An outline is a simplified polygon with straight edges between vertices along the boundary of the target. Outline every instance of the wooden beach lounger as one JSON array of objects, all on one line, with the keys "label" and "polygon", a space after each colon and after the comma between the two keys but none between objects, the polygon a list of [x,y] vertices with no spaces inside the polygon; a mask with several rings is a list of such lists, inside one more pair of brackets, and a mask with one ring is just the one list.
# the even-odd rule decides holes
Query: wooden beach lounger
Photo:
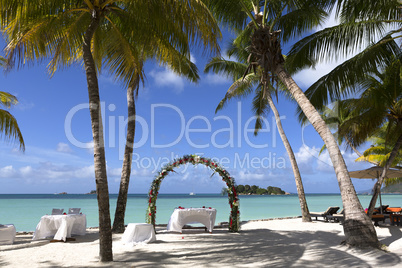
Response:
[{"label": "wooden beach lounger", "polygon": [[338,222],[343,222],[344,220],[344,209],[342,209],[339,213],[331,214],[333,215],[328,215],[327,218],[329,221]]},{"label": "wooden beach lounger", "polygon": [[335,214],[339,209],[339,207],[328,207],[328,209],[326,211],[322,212],[310,212],[310,216],[316,218],[317,221],[318,219],[318,217],[323,217],[325,221],[328,221],[328,216]]}]

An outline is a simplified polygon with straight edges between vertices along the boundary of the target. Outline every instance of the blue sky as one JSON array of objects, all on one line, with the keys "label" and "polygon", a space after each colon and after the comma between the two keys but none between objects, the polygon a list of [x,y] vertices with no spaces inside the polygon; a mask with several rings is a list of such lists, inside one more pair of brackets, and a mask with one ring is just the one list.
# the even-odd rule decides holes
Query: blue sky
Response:
[{"label": "blue sky", "polygon": [[[294,194],[296,190],[292,169],[276,128],[272,113],[267,116],[264,130],[255,138],[253,134],[254,122],[250,105],[252,97],[232,101],[221,111],[215,114],[215,108],[231,84],[226,78],[211,74],[204,74],[203,70],[208,58],[200,51],[192,50],[192,58],[198,66],[201,79],[198,84],[193,84],[152,62],[146,63],[146,77],[145,86],[141,88],[136,104],[138,119],[129,193],[146,193],[153,179],[162,166],[176,158],[188,154],[199,154],[216,160],[229,171],[238,184],[257,185],[261,187],[276,186]],[[20,152],[15,144],[0,140],[0,194],[13,193],[85,193],[95,189],[93,165],[92,135],[88,107],[88,96],[84,70],[80,64],[57,72],[51,79],[47,73],[46,68],[47,61],[1,75],[1,91],[9,92],[18,97],[20,103],[9,111],[17,118],[25,140],[26,148],[25,153]],[[317,156],[323,142],[311,126],[302,127],[298,122],[295,115],[296,104],[280,96],[277,107],[282,117],[282,124],[297,158],[306,193],[338,193],[339,189],[335,174],[327,153]],[[127,114],[125,89],[106,74],[101,74],[99,78],[104,124],[107,167],[110,193],[118,193],[125,140],[125,122]],[[211,177],[212,171],[202,166],[182,166],[172,175],[167,176],[161,186],[160,193],[218,193],[225,186],[217,174]],[[337,63],[325,63],[312,70],[305,70],[293,77],[303,90],[333,67]],[[350,171],[370,167],[365,163],[355,163],[357,155],[347,150],[344,157]],[[372,189],[374,181],[352,179],[357,191]],[[224,52],[229,33],[225,32],[221,48]],[[325,26],[334,24],[333,17]],[[0,46],[4,48],[4,42],[0,42]]]}]

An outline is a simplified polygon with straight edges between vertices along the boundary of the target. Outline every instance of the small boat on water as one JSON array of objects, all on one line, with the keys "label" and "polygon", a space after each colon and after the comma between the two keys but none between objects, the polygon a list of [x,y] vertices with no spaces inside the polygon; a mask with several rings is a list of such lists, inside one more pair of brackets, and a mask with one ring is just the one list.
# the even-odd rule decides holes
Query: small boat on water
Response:
[{"label": "small boat on water", "polygon": [[189,195],[195,195],[195,193],[194,192],[190,192]]}]

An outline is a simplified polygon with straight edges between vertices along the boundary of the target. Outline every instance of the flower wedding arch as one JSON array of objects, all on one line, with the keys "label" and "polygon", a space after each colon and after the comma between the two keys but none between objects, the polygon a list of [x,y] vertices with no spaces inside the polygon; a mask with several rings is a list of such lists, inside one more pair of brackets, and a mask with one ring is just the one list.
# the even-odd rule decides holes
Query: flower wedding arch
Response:
[{"label": "flower wedding arch", "polygon": [[208,167],[221,176],[223,181],[226,183],[230,208],[231,208],[229,220],[229,231],[234,232],[239,232],[239,199],[236,191],[234,178],[230,176],[228,172],[211,159],[202,157],[197,155],[185,155],[184,157],[177,159],[163,167],[161,171],[157,175],[153,181],[149,193],[149,197],[146,221],[151,224],[155,226],[156,212],[156,202],[160,185],[162,181],[170,172],[174,172],[173,169],[181,165],[187,164],[191,164],[195,165],[202,164]]}]

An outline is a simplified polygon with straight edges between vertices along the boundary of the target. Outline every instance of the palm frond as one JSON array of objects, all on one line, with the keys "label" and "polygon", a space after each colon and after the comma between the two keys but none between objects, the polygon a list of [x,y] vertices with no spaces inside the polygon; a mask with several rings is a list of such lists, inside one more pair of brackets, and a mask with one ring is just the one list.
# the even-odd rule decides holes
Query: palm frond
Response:
[{"label": "palm frond", "polygon": [[252,73],[245,76],[247,77],[244,78],[240,78],[233,83],[229,88],[225,96],[220,102],[217,107],[215,111],[215,113],[222,109],[228,102],[230,100],[233,98],[242,98],[246,97],[254,91],[254,87],[256,83],[259,83],[259,77]]},{"label": "palm frond", "polygon": [[229,61],[222,58],[221,58],[216,57],[209,60],[205,67],[204,72],[209,72],[211,71],[217,74],[225,75],[226,77],[231,78],[235,81],[242,77],[247,67],[247,65],[239,62],[233,61]]},{"label": "palm frond", "polygon": [[19,127],[17,121],[14,116],[9,113],[8,111],[1,109],[0,110],[0,137],[4,137],[6,141],[13,140],[18,142],[21,150],[25,152],[25,145],[23,137]]},{"label": "palm frond", "polygon": [[[383,22],[375,20],[367,20],[363,21],[346,23],[323,29],[304,38],[293,45],[288,54],[288,59],[291,73],[301,70],[307,67],[314,67],[317,62],[336,60],[339,58],[346,58],[353,53],[369,45],[372,49],[374,48],[373,43],[376,38],[381,38],[378,44],[389,42],[393,40],[391,35],[384,36],[386,29]],[[395,47],[390,47],[391,51],[395,50]],[[378,50],[386,49],[386,47]],[[376,56],[373,52],[372,56]]]},{"label": "palm frond", "polygon": [[13,95],[9,93],[1,91],[0,92],[0,106],[4,106],[5,108],[9,108],[13,105],[17,104],[18,102],[17,98]]},{"label": "palm frond", "polygon": [[252,104],[252,109],[256,119],[255,126],[254,135],[256,136],[263,125],[263,120],[266,115],[268,111],[268,107],[269,107],[267,98],[270,96],[266,96],[270,93],[266,93],[264,88],[261,84],[256,88],[256,93],[253,99]]},{"label": "palm frond", "polygon": [[[348,60],[338,66],[329,73],[321,78],[306,90],[305,94],[310,100],[313,105],[318,109],[331,102],[347,97],[351,94],[355,93],[360,89],[359,82],[363,80],[367,74],[378,68],[383,68],[392,61],[393,55],[398,54],[400,50],[397,44],[390,36],[386,36],[374,45],[370,46],[360,53]],[[301,114],[300,109],[297,114]]]}]

